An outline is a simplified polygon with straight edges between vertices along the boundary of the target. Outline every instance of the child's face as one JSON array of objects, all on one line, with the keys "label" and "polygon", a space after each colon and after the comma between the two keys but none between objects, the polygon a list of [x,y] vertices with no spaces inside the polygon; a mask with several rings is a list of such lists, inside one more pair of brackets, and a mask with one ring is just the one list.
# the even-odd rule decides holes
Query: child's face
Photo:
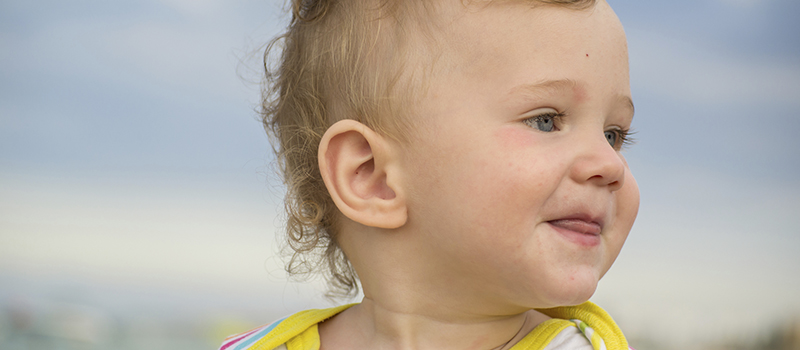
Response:
[{"label": "child's face", "polygon": [[[514,307],[546,307],[579,303],[588,299],[617,256],[634,222],[640,200],[637,185],[619,148],[620,140],[613,147],[606,137],[629,128],[633,115],[630,93],[626,41],[622,27],[610,7],[602,0],[594,9],[576,11],[560,7],[519,4],[495,4],[479,9],[461,9],[447,28],[444,53],[426,95],[415,108],[418,138],[404,147],[403,166],[411,172],[404,181],[408,190],[409,226],[422,233],[425,242],[419,246],[421,256],[428,260],[430,282],[477,298]],[[454,10],[462,2],[453,1]]]}]

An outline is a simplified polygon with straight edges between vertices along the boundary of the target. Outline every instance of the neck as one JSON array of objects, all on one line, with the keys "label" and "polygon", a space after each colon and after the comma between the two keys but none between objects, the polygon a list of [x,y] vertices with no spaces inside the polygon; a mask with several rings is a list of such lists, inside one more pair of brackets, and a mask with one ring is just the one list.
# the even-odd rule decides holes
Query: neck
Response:
[{"label": "neck", "polygon": [[443,314],[440,309],[435,313],[415,311],[410,309],[398,309],[366,297],[362,302],[320,325],[321,348],[327,350],[362,348],[377,349],[467,349],[484,350],[509,348],[537,325],[548,318],[544,315],[532,310],[513,315],[495,316],[458,313]]}]

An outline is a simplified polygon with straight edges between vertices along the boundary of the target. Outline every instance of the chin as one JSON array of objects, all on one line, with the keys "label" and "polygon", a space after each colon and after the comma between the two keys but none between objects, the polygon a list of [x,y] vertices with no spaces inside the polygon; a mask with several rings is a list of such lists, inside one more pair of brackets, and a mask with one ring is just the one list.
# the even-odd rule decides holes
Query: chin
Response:
[{"label": "chin", "polygon": [[569,306],[578,305],[583,303],[587,301],[592,297],[596,290],[596,284],[592,287],[583,289],[575,293],[567,300],[561,306]]},{"label": "chin", "polygon": [[598,284],[598,279],[594,274],[590,274],[591,276],[582,275],[576,276],[570,276],[562,281],[560,285],[551,292],[549,300],[550,307],[567,306],[572,306],[581,304],[589,300],[595,292]]}]

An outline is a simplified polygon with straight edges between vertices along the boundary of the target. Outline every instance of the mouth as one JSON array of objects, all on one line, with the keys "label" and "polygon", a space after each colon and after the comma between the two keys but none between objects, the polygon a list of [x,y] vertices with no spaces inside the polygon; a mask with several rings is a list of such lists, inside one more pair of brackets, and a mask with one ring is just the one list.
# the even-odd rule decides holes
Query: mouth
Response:
[{"label": "mouth", "polygon": [[549,221],[547,223],[569,241],[581,246],[590,247],[599,245],[601,241],[601,233],[603,228],[603,224],[602,220],[591,218],[587,216],[572,216]]}]

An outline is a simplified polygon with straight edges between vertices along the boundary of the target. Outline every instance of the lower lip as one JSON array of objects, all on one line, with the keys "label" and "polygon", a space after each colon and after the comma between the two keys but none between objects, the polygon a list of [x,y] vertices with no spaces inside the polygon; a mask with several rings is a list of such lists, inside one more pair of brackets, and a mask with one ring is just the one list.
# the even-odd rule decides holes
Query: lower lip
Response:
[{"label": "lower lip", "polygon": [[587,247],[593,247],[598,246],[601,242],[601,238],[599,234],[595,234],[579,232],[567,229],[568,228],[561,227],[548,222],[548,225],[560,234],[567,240],[580,246]]}]

